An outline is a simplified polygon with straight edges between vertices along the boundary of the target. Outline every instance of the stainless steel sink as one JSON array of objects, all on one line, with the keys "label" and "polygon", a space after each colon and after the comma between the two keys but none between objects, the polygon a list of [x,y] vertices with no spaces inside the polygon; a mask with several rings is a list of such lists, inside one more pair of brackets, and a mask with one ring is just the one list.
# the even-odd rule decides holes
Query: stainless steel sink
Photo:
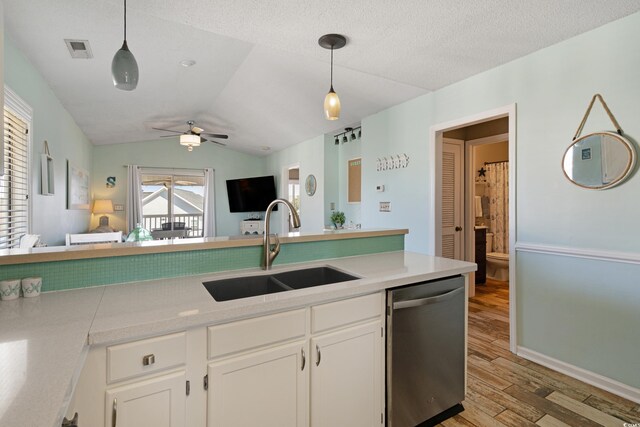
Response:
[{"label": "stainless steel sink", "polygon": [[282,273],[240,277],[203,282],[204,286],[216,301],[226,301],[286,291],[330,284],[359,279],[354,276],[329,267],[316,267],[307,269],[287,271]]}]

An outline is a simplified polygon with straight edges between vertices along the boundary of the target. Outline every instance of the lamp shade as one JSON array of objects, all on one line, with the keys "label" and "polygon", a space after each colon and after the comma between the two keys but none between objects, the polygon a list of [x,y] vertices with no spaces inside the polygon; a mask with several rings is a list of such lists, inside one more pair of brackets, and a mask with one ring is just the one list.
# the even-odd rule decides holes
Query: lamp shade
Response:
[{"label": "lamp shade", "polygon": [[339,97],[332,88],[328,93],[325,98],[324,103],[324,108],[325,118],[328,120],[335,120],[339,119],[341,107]]},{"label": "lamp shade", "polygon": [[106,199],[97,199],[94,201],[93,212],[93,213],[98,214],[102,214],[113,213],[114,211],[112,200]]},{"label": "lamp shade", "polygon": [[139,76],[139,69],[135,57],[129,49],[125,40],[121,48],[116,53],[112,61],[112,76],[115,87],[122,90],[132,91],[137,87]]}]

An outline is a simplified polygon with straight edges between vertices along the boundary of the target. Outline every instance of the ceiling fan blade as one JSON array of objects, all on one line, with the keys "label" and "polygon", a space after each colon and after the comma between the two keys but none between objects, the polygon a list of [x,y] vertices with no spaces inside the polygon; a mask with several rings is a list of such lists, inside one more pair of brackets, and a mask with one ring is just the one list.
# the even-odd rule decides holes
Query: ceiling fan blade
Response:
[{"label": "ceiling fan blade", "polygon": [[215,144],[217,144],[221,146],[227,146],[227,144],[217,141],[213,140],[211,140],[209,141]]},{"label": "ceiling fan blade", "polygon": [[202,143],[208,141],[208,140],[200,136],[200,142]]},{"label": "ceiling fan blade", "polygon": [[181,133],[179,134],[183,133],[183,131],[179,131],[167,129],[158,128],[152,127],[152,129],[162,131],[170,132]]},{"label": "ceiling fan blade", "polygon": [[180,136],[178,135],[162,135],[158,137],[165,138],[171,137],[175,138],[176,136]]},{"label": "ceiling fan blade", "polygon": [[205,135],[211,137],[221,139],[228,139],[228,135],[221,134],[205,133],[201,133],[201,135]]}]

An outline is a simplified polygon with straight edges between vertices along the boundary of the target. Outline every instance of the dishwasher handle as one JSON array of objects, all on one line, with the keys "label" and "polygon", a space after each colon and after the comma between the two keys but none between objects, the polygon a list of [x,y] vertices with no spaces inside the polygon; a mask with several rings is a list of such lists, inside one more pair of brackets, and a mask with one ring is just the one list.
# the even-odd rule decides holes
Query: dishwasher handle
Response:
[{"label": "dishwasher handle", "polygon": [[393,307],[394,310],[415,307],[436,303],[449,299],[453,297],[459,293],[464,291],[464,287],[460,287],[458,288],[443,294],[425,298],[402,301],[394,302]]}]

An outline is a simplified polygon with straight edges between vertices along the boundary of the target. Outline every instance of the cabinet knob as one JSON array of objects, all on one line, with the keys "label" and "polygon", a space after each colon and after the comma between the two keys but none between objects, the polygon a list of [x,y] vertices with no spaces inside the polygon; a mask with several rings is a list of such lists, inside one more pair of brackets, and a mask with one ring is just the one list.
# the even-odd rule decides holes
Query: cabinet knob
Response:
[{"label": "cabinet knob", "polygon": [[143,356],[142,361],[143,366],[147,366],[151,365],[155,363],[155,356],[154,354],[151,354]]},{"label": "cabinet knob", "polygon": [[455,229],[456,233],[457,231],[461,231],[462,229],[462,227],[460,226],[456,226]]}]

